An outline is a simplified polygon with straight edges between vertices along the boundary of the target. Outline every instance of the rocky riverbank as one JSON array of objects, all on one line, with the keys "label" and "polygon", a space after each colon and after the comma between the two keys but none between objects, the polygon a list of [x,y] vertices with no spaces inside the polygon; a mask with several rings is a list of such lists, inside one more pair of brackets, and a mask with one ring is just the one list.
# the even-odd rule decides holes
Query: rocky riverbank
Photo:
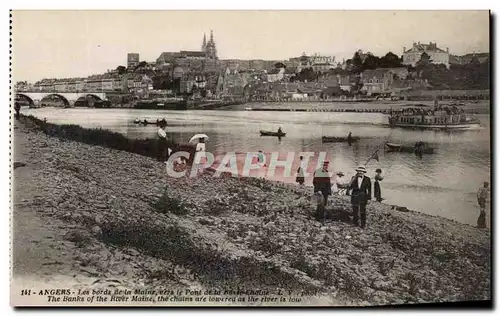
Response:
[{"label": "rocky riverbank", "polygon": [[[24,140],[13,144],[21,144],[22,162],[33,167],[32,183],[37,189],[36,195],[24,202],[33,214],[47,220],[60,222],[59,229],[66,231],[61,251],[67,252],[71,275],[75,279],[82,275],[94,281],[76,282],[78,286],[95,286],[181,288],[277,290],[311,291],[317,293],[312,304],[333,305],[377,305],[490,299],[490,232],[449,220],[412,211],[401,212],[381,203],[373,202],[368,207],[368,226],[366,230],[354,227],[340,216],[322,223],[315,221],[311,215],[314,207],[308,189],[290,185],[280,185],[253,178],[214,178],[207,174],[194,178],[172,178],[167,176],[164,164],[140,155],[48,136],[25,119],[17,123],[16,137]],[[329,207],[331,214],[343,214],[350,209],[348,199],[336,198]],[[14,206],[14,220],[18,214]],[[14,201],[24,198],[15,196]]]}]

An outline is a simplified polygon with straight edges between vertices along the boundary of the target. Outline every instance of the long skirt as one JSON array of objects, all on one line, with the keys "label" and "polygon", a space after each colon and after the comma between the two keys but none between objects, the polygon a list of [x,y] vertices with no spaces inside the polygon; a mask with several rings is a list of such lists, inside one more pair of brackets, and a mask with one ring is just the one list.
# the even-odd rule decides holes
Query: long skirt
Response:
[{"label": "long skirt", "polygon": [[381,190],[380,185],[378,181],[375,181],[374,186],[374,196],[377,201],[380,202],[382,201],[381,194]]}]

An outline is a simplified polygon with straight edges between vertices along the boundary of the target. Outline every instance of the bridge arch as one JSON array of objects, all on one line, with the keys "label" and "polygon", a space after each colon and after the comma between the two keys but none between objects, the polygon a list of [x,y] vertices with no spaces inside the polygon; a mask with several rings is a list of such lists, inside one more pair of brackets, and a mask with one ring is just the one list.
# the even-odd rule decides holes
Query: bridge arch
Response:
[{"label": "bridge arch", "polygon": [[[22,93],[17,93],[16,96],[16,98],[22,97],[22,98],[26,99],[29,103],[30,106],[34,105],[35,103],[33,99],[27,95]],[[15,102],[17,101],[16,99]]]},{"label": "bridge arch", "polygon": [[54,93],[50,93],[46,95],[40,100],[40,104],[42,105],[43,103],[42,101],[50,97],[55,96],[59,99],[64,103],[64,106],[69,106],[70,104],[69,100],[67,98],[60,94]]},{"label": "bridge arch", "polygon": [[85,95],[86,98],[90,97],[95,99],[95,101],[102,101],[102,98],[97,95],[90,93]]}]

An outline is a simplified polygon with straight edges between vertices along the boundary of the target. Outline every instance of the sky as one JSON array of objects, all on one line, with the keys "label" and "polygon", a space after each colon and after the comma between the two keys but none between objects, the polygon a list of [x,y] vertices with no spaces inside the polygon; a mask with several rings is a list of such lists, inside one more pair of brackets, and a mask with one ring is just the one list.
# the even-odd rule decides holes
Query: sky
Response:
[{"label": "sky", "polygon": [[390,51],[401,56],[404,47],[410,48],[413,42],[436,42],[439,47],[457,55],[473,52],[489,52],[489,11],[484,11],[12,11],[12,72],[14,81],[25,80],[32,82],[44,78],[66,78],[102,73],[119,65],[126,65],[126,56],[128,52],[140,53],[140,60],[155,61],[162,51],[200,50],[204,32],[208,35],[213,29],[219,59],[258,59],[281,60],[306,54],[318,53],[335,56],[337,61],[350,58],[359,49],[372,52],[380,57]]}]

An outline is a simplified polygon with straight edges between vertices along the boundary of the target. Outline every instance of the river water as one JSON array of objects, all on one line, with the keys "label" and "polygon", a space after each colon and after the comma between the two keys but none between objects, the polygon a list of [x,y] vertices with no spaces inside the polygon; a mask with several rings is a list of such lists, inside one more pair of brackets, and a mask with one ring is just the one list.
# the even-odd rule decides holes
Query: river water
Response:
[{"label": "river water", "polygon": [[[122,133],[132,138],[151,138],[156,136],[157,126],[139,126],[132,123],[135,118],[154,120],[164,117],[168,120],[167,135],[178,142],[187,142],[195,133],[206,133],[210,138],[206,150],[220,156],[228,152],[262,151],[266,153],[279,152],[281,159],[285,159],[288,152],[295,152],[297,159],[300,152],[327,152],[331,171],[343,171],[349,179],[358,165],[364,164],[378,146],[386,141],[411,144],[421,140],[429,143],[436,148],[436,153],[418,158],[414,154],[394,153],[379,150],[379,162],[372,160],[367,166],[369,177],[373,177],[375,168],[382,168],[385,179],[381,183],[384,203],[400,205],[419,211],[452,219],[465,223],[475,225],[479,211],[475,194],[483,182],[490,180],[490,115],[478,115],[483,127],[478,130],[450,132],[436,131],[421,131],[387,127],[388,117],[377,113],[332,113],[233,111],[161,111],[126,109],[72,109],[50,108],[33,109],[23,108],[22,113],[44,118],[50,122],[78,124],[84,127],[99,127]],[[351,146],[346,143],[322,143],[321,136],[346,136],[349,132],[363,139]],[[276,130],[280,126],[287,135],[280,140],[274,137],[260,137],[259,130]],[[277,171],[277,179],[293,183],[294,177],[280,179]],[[315,168],[314,159],[307,171],[312,172]],[[312,184],[312,177],[306,177],[306,185]]]}]

